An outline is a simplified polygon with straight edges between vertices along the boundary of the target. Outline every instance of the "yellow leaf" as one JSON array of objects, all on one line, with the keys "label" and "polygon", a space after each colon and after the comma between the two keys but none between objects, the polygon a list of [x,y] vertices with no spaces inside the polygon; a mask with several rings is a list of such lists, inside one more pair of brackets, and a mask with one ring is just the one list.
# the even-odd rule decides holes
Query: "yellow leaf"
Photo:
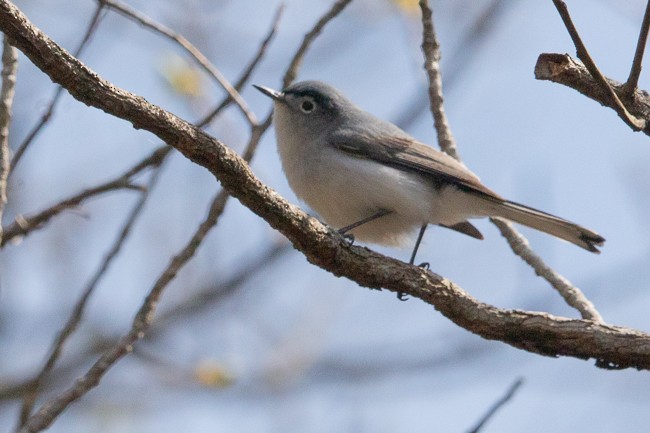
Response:
[{"label": "yellow leaf", "polygon": [[191,65],[184,59],[176,55],[171,55],[166,59],[161,69],[161,73],[169,85],[175,92],[185,96],[196,97],[202,95],[203,85],[203,81],[200,71],[195,67]]},{"label": "yellow leaf", "polygon": [[207,387],[224,388],[232,385],[235,379],[231,373],[222,365],[213,361],[201,361],[196,367],[194,371],[194,377],[200,384]]},{"label": "yellow leaf", "polygon": [[419,9],[419,1],[417,0],[391,0],[399,9],[406,13],[412,14],[416,13]]}]

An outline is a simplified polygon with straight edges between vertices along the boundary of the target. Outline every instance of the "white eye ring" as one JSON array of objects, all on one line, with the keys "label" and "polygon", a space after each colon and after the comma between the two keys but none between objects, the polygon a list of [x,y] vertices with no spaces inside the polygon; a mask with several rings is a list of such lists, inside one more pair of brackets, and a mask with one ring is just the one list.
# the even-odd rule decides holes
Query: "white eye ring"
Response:
[{"label": "white eye ring", "polygon": [[313,100],[313,99],[309,98],[305,98],[300,104],[300,108],[302,112],[308,114],[312,112],[316,107],[316,105]]}]

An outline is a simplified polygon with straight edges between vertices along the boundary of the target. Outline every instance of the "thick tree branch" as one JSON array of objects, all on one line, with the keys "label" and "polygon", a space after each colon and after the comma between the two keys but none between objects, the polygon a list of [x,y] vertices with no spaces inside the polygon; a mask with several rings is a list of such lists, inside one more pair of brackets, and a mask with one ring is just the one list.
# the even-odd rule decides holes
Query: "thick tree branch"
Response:
[{"label": "thick tree branch", "polygon": [[524,350],[549,356],[570,356],[582,359],[596,358],[598,366],[613,368],[633,367],[640,369],[650,369],[650,335],[635,330],[601,324],[585,320],[574,320],[541,313],[501,309],[479,302],[450,281],[442,277],[358,246],[352,246],[335,232],[289,203],[257,179],[248,166],[236,153],[222,143],[174,115],[137,96],[116,87],[102,79],[57,45],[32,24],[11,2],[0,0],[0,28],[33,63],[85,104],[99,108],[111,115],[127,120],[137,128],[148,130],[178,150],[190,160],[208,169],[229,193],[283,234],[313,263],[338,276],[344,276],[366,287],[406,293],[424,300],[460,326],[485,338],[502,341]]}]

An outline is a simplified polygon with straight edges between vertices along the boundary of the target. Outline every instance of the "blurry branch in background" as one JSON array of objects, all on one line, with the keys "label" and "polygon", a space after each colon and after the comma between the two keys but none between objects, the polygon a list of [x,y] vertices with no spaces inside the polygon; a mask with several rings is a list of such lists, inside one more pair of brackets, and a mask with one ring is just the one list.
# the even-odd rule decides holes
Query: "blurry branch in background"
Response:
[{"label": "blurry branch in background", "polygon": [[3,230],[2,223],[4,207],[7,202],[7,181],[10,169],[10,162],[9,131],[11,122],[13,101],[15,91],[16,73],[18,64],[17,59],[17,50],[9,44],[8,38],[3,36],[2,69],[1,73],[2,81],[0,92],[0,245],[3,238]]},{"label": "blurry branch in background", "polygon": [[[51,374],[47,375],[41,384],[41,389],[44,391],[52,389],[61,384],[78,376],[79,368],[87,366],[89,358],[93,357],[110,347],[115,341],[110,341],[110,345],[100,337],[93,339],[87,347],[81,350],[80,353],[66,359],[61,359],[54,368]],[[31,377],[24,379],[14,380],[2,376],[0,388],[0,403],[6,403],[23,398],[32,391],[34,379]]]},{"label": "blurry branch in background", "polygon": [[6,245],[6,243],[19,236],[25,236],[33,231],[42,227],[51,219],[65,210],[78,206],[83,202],[89,199],[108,192],[124,189],[129,189],[138,191],[142,191],[143,187],[132,183],[134,177],[145,169],[158,166],[165,157],[168,150],[164,148],[159,148],[150,155],[136,164],[119,177],[94,187],[89,188],[50,207],[34,215],[25,217],[17,217],[15,222],[7,227],[4,231],[5,235],[0,243],[0,247]]},{"label": "blurry branch in background", "polygon": [[80,295],[66,323],[55,339],[47,359],[41,369],[31,382],[30,386],[24,396],[19,418],[19,428],[23,426],[31,414],[39,392],[44,381],[54,368],[66,342],[76,329],[82,318],[88,301],[100,281],[108,270],[111,263],[118,255],[138,218],[141,214],[153,188],[159,178],[162,164],[172,148],[166,146],[153,152],[159,157],[150,176],[149,182],[130,212],[112,246]]},{"label": "blurry branch in background", "polygon": [[184,37],[159,23],[158,23],[131,7],[121,2],[114,0],[97,0],[100,5],[104,5],[110,8],[152,30],[168,38],[176,43],[186,51],[203,69],[209,75],[215,79],[218,83],[234,101],[251,125],[257,124],[257,119],[246,102],[239,93],[229,82],[217,68],[209,61],[207,57]]},{"label": "blurry branch in background", "polygon": [[274,244],[252,260],[248,258],[240,261],[245,264],[226,279],[202,288],[192,294],[185,299],[178,302],[168,310],[160,313],[146,339],[154,338],[166,329],[165,327],[182,318],[186,318],[203,310],[232,296],[247,283],[261,272],[293,250],[291,244],[284,240]]},{"label": "blurry branch in background", "polygon": [[[187,319],[200,313],[216,304],[229,299],[253,279],[292,250],[290,242],[283,241],[275,243],[253,259],[248,257],[239,261],[244,264],[225,279],[201,288],[165,311],[159,313],[145,337],[146,341],[155,340],[179,320]],[[61,382],[62,377],[75,373],[79,367],[87,363],[89,359],[117,344],[119,337],[95,335],[84,350],[77,353],[63,362],[59,362],[50,373],[41,379],[40,387],[42,391],[48,391],[57,382]],[[35,379],[28,379],[13,383],[0,377],[0,401],[24,398],[32,392]],[[136,211],[137,203],[123,228],[131,227],[129,223],[134,217]],[[109,261],[105,259],[100,270]],[[110,252],[117,249],[115,243]],[[75,310],[79,307],[78,300]],[[120,239],[127,236],[120,235]]]},{"label": "blurry branch in background", "polygon": [[172,258],[169,264],[159,277],[149,292],[134,318],[129,332],[120,339],[118,343],[105,352],[101,356],[84,375],[76,380],[73,385],[41,406],[34,415],[30,416],[23,424],[20,432],[24,433],[41,431],[46,428],[73,402],[77,400],[99,384],[105,373],[117,362],[133,350],[133,345],[138,341],[143,338],[151,325],[155,311],[164,290],[180,270],[193,256],[209,232],[217,223],[225,202],[227,195],[219,193],[214,199],[206,218],[199,226],[190,240],[178,254]]},{"label": "blurry branch in background", "polygon": [[[18,147],[11,161],[11,170],[13,171],[29,146],[47,123],[49,122],[53,115],[64,89],[59,84],[55,92],[39,122],[35,125],[23,141]],[[84,35],[77,48],[73,53],[74,57],[79,58],[85,48],[88,44],[98,25],[102,16],[103,9],[103,5],[99,4],[96,9],[84,34]]]},{"label": "blurry branch in background", "polygon": [[[540,54],[535,69],[535,75],[537,79],[557,82],[573,88],[587,96],[616,111],[620,118],[635,131],[641,131],[650,136],[648,110],[648,96],[646,92],[640,92],[636,89],[640,72],[644,49],[650,23],[650,4],[646,10],[628,82],[622,86],[605,77],[595,64],[580,36],[571,18],[566,4],[560,0],[552,0],[575,46],[577,56],[584,64],[579,64],[567,55],[555,54]],[[579,73],[586,68],[587,74]],[[621,98],[628,104],[626,108]]]},{"label": "blurry branch in background", "polygon": [[512,399],[515,394],[524,382],[524,378],[518,378],[509,388],[505,394],[497,401],[492,405],[486,413],[481,419],[468,433],[478,433],[489,420],[496,414],[499,409],[505,405],[508,401]]},{"label": "blurry branch in background", "polygon": [[[420,0],[420,7],[422,11],[422,23],[423,27],[422,48],[425,58],[425,69],[429,78],[429,90],[430,108],[433,115],[435,128],[437,132],[439,145],[443,151],[460,161],[457,147],[449,126],[444,109],[444,99],[442,89],[442,79],[440,69],[440,48],[436,35],[432,17],[432,11],[428,4],[428,0]],[[507,221],[497,218],[490,218],[508,242],[513,252],[520,257],[540,276],[549,282],[554,289],[566,300],[569,305],[577,309],[584,319],[602,322],[602,317],[580,290],[548,266],[530,247],[526,238],[522,235]]]}]

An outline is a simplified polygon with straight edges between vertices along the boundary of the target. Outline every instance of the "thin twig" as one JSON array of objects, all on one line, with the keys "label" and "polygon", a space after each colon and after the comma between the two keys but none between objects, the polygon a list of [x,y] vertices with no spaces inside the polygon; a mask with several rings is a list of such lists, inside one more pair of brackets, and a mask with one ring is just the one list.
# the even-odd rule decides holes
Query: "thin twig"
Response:
[{"label": "thin twig", "polygon": [[630,113],[613,90],[609,85],[606,78],[601,72],[591,57],[576,28],[571,18],[566,4],[560,0],[552,0],[561,17],[566,28],[576,48],[576,53],[578,57],[585,65],[591,74],[607,93],[613,104],[614,109],[622,120],[634,130],[639,131],[644,130],[648,123],[643,119],[638,118]]},{"label": "thin twig", "polygon": [[625,92],[628,97],[633,97],[638,86],[638,82],[642,67],[642,63],[650,27],[650,0],[649,0],[647,4],[640,30],[635,53],[629,76],[625,84]]},{"label": "thin twig", "polygon": [[481,429],[496,413],[499,409],[505,405],[508,401],[512,399],[515,394],[524,382],[524,378],[518,378],[509,388],[503,396],[496,402],[491,406],[487,412],[481,419],[474,428],[472,428],[468,433],[478,433]]},{"label": "thin twig", "polygon": [[1,75],[2,79],[2,84],[0,90],[0,243],[2,242],[3,236],[3,229],[2,224],[4,207],[7,202],[7,182],[10,170],[10,166],[9,129],[11,124],[12,110],[15,90],[16,78],[16,73],[18,64],[17,55],[17,49],[10,45],[8,38],[3,36],[2,67]]},{"label": "thin twig", "polygon": [[[238,91],[240,91],[248,80],[263,57],[272,39],[276,33],[284,10],[284,6],[282,3],[278,8],[273,18],[270,30],[260,45],[256,53],[248,65],[243,71],[240,77],[235,83],[234,88]],[[203,127],[210,123],[215,117],[234,100],[228,94],[206,117],[196,124],[199,127]]]},{"label": "thin twig", "polygon": [[18,236],[24,236],[35,230],[40,228],[52,218],[67,209],[77,206],[86,200],[104,193],[120,189],[127,189],[142,190],[142,188],[131,183],[131,178],[136,174],[148,167],[159,165],[166,154],[170,149],[167,145],[157,149],[148,157],[138,163],[119,177],[99,185],[80,192],[32,216],[17,218],[15,222],[5,229],[4,236],[0,244],[1,248],[9,241]]},{"label": "thin twig", "polygon": [[307,50],[316,37],[318,36],[328,22],[337,16],[352,0],[337,0],[328,11],[324,14],[310,31],[305,35],[301,44],[293,58],[283,78],[283,88],[285,88],[295,80],[297,73],[297,71]]},{"label": "thin twig", "polygon": [[152,174],[146,187],[133,207],[114,242],[98,268],[85,287],[77,301],[66,323],[57,336],[53,344],[48,357],[42,368],[31,382],[30,390],[23,396],[23,403],[20,411],[19,428],[23,426],[31,414],[39,392],[44,381],[49,376],[61,354],[65,343],[77,328],[83,316],[87,303],[98,284],[109,268],[113,260],[117,256],[129,235],[133,226],[141,214],[153,188],[157,181],[161,172],[161,166],[169,152],[165,152],[158,162]]},{"label": "thin twig", "polygon": [[[11,171],[13,171],[29,146],[46,125],[51,119],[55,111],[57,105],[63,93],[64,88],[58,85],[55,92],[39,122],[32,128],[24,140],[18,147],[11,161]],[[77,48],[73,53],[74,57],[79,58],[88,44],[92,36],[95,32],[101,19],[104,6],[102,4],[98,4],[84,35]]]},{"label": "thin twig", "polygon": [[[425,56],[425,68],[429,77],[429,91],[431,110],[433,114],[439,142],[441,149],[457,159],[460,160],[454,139],[444,113],[440,65],[440,53],[432,17],[432,12],[428,4],[428,0],[420,0],[420,6],[422,11],[423,33],[422,49]],[[519,256],[541,277],[548,281],[551,285],[568,303],[579,311],[583,318],[602,322],[602,318],[593,305],[578,288],[574,286],[566,279],[550,268],[531,248],[526,238],[522,235],[508,222],[495,218],[490,219],[495,224],[507,241],[514,253]]]},{"label": "thin twig", "polygon": [[432,11],[428,4],[428,0],[420,0],[420,6],[422,13],[423,34],[422,37],[422,48],[425,58],[425,69],[428,75],[429,81],[429,91],[430,109],[433,115],[435,128],[439,146],[445,152],[456,159],[460,160],[455,140],[451,131],[447,117],[444,108],[444,99],[442,89],[442,77],[440,69],[440,57],[441,59],[440,46],[436,34],[432,17]]},{"label": "thin twig", "polygon": [[257,124],[257,119],[246,102],[235,88],[230,83],[220,71],[208,60],[206,56],[183,36],[175,32],[163,25],[154,21],[150,18],[133,8],[121,2],[114,0],[98,0],[100,4],[103,4],[127,17],[136,21],[142,25],[172,40],[182,47],[203,69],[206,72],[215,79],[218,83],[235,102],[251,125]]},{"label": "thin twig", "polygon": [[580,289],[575,286],[564,277],[555,271],[549,266],[543,262],[540,257],[534,254],[530,254],[531,249],[527,239],[516,230],[508,221],[498,218],[491,218],[491,222],[495,224],[507,241],[514,253],[522,258],[528,265],[532,267],[536,274],[550,283],[569,305],[578,311],[583,319],[603,323],[602,317],[594,306],[592,302],[587,299]]}]

